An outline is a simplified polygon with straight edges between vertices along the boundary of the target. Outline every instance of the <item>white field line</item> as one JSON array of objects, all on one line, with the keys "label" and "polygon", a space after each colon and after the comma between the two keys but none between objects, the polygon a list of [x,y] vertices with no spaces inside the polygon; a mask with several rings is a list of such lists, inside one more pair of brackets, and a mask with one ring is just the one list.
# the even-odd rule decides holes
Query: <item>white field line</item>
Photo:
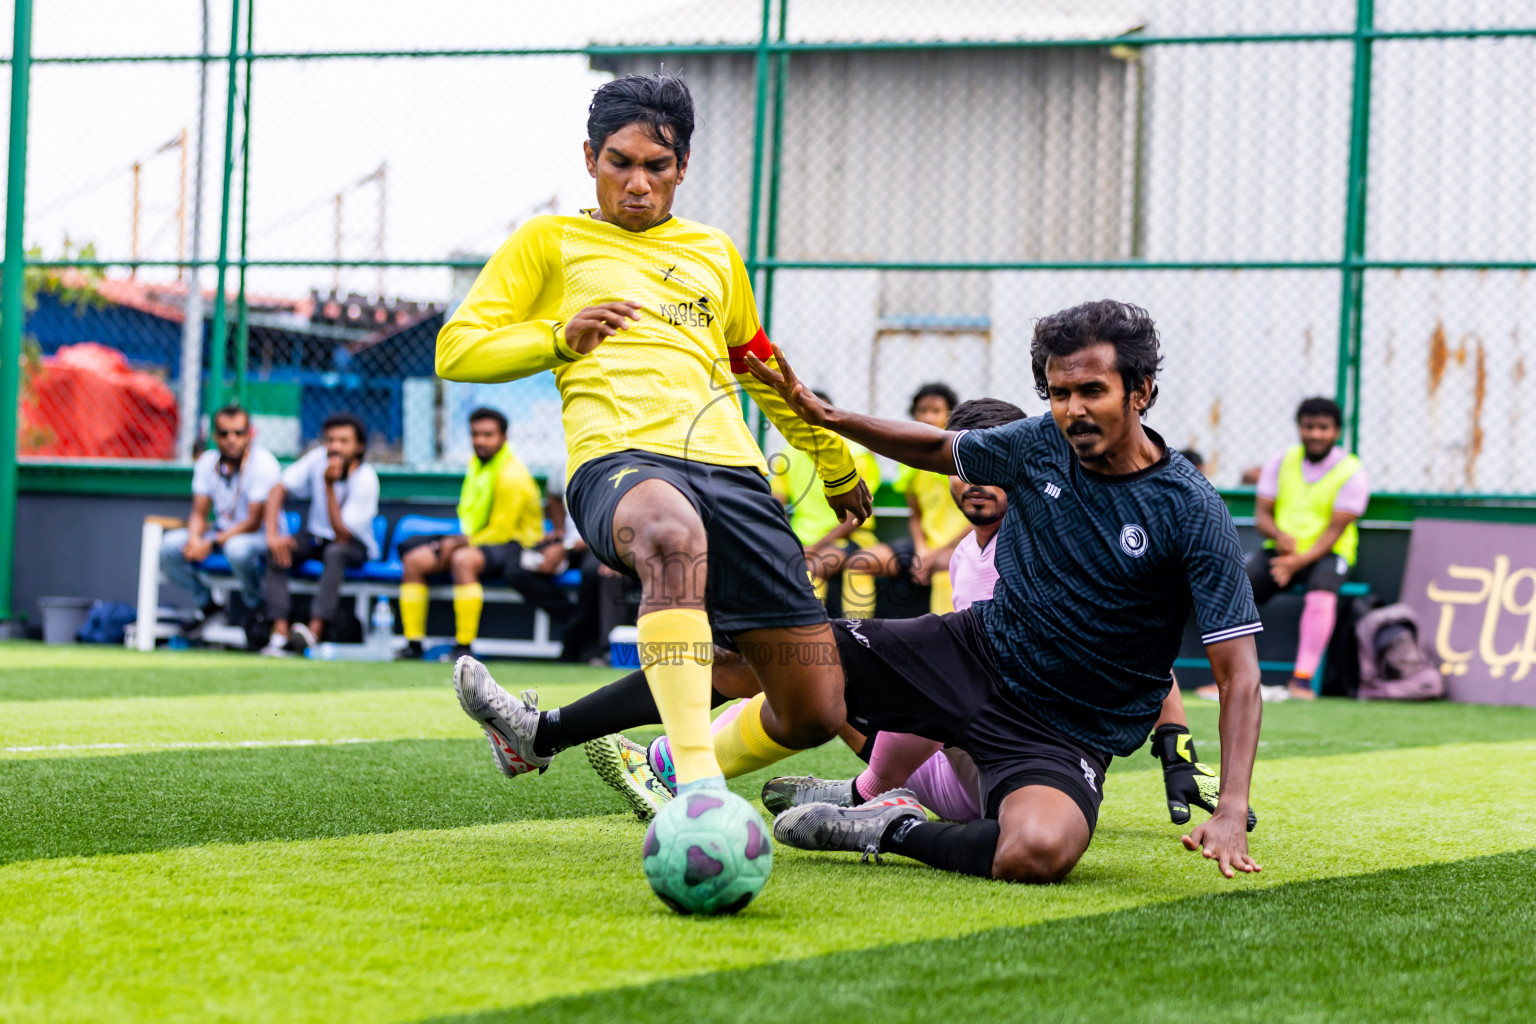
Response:
[{"label": "white field line", "polygon": [[104,750],[234,749],[245,748],[290,747],[376,743],[387,741],[373,738],[341,738],[337,739],[302,739],[223,741],[66,744],[30,746],[12,746],[0,748],[0,753],[62,752]]}]

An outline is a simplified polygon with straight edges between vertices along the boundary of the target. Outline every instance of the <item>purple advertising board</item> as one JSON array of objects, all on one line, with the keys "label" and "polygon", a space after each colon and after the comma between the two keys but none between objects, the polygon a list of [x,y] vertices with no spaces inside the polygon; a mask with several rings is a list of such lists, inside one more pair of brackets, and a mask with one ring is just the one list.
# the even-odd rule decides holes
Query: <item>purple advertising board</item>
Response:
[{"label": "purple advertising board", "polygon": [[1400,599],[1412,606],[1420,618],[1426,643],[1445,680],[1448,699],[1466,702],[1536,706],[1536,526],[1418,519],[1414,524]]}]

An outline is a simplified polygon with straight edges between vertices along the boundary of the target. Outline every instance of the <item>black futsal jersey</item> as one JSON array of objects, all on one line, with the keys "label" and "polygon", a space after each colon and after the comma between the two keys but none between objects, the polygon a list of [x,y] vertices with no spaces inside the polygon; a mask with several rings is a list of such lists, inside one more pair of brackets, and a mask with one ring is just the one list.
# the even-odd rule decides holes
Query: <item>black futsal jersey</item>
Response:
[{"label": "black futsal jersey", "polygon": [[953,446],[958,475],[968,483],[1001,486],[1008,494],[1008,509],[995,540],[998,578],[992,600],[974,603],[1006,686],[1027,710],[1078,742],[1110,754],[1127,756],[1144,743],[1168,692],[1184,625],[1193,609],[1204,643],[1211,644],[1258,632],[1262,628],[1246,573],[1237,533],[1226,506],[1205,478],[1150,429],[1146,434],[1165,451],[1158,463],[1130,475],[1104,476],[1084,469],[1050,416],[960,433]]}]

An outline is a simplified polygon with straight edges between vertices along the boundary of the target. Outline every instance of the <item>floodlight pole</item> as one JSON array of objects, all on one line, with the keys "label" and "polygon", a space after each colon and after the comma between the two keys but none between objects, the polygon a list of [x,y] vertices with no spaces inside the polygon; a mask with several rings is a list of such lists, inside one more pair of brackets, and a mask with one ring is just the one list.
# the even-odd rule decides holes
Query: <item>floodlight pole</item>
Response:
[{"label": "floodlight pole", "polygon": [[3,278],[0,282],[0,635],[4,635],[13,616],[13,606],[18,477],[20,363],[25,322],[24,213],[25,209],[32,0],[15,0],[14,10],[5,239]]},{"label": "floodlight pole", "polygon": [[1360,265],[1365,255],[1366,217],[1372,76],[1372,33],[1374,29],[1374,0],[1357,0],[1357,20],[1354,35],[1353,95],[1340,302],[1340,320],[1336,380],[1336,399],[1345,413],[1348,435],[1347,446],[1350,451],[1358,451],[1360,431],[1359,423],[1364,271]]},{"label": "floodlight pole", "polygon": [[209,2],[202,0],[201,38],[196,150],[191,218],[191,248],[186,299],[183,310],[180,394],[181,419],[178,432],[177,459],[190,462],[197,438],[198,408],[201,394],[203,342],[203,309],[200,271],[205,162],[208,66],[210,61]]}]

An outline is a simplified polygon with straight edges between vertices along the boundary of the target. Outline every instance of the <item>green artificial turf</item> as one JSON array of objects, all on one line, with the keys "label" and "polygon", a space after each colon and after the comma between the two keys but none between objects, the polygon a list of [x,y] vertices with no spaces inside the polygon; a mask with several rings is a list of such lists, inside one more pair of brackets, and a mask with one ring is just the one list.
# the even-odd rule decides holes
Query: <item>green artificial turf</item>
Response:
[{"label": "green artificial turf", "polygon": [[[1177,842],[1153,760],[1142,753],[1114,763],[1094,844],[1065,884],[1035,889],[946,875],[894,856],[881,865],[778,847],[771,885],[741,917],[719,920],[677,919],[649,894],[638,867],[642,828],[572,750],[547,773],[508,781],[495,773],[482,736],[458,709],[442,666],[268,663],[244,657],[0,645],[0,1021],[294,1020],[417,1021],[472,1014],[483,1020],[613,1019],[613,1011],[671,1010],[690,1019],[1007,1020],[1530,1020],[1531,916],[1536,819],[1528,796],[1536,765],[1536,713],[1529,709],[1317,703],[1268,706],[1253,799],[1262,819],[1250,842],[1264,873],[1228,881]],[[547,707],[568,701],[616,672],[503,662],[492,668],[512,689],[537,684]],[[774,773],[852,774],[859,762],[836,742],[732,783],[750,799]],[[1217,759],[1215,706],[1190,700],[1191,723],[1206,761]],[[36,695],[40,682],[89,675],[91,688]]]},{"label": "green artificial turf", "polygon": [[[248,654],[197,651],[142,653],[113,646],[70,645],[48,646],[32,643],[0,642],[0,701],[14,701],[190,695],[427,688],[442,686],[451,676],[451,666],[439,663],[409,662],[361,663],[259,658]],[[582,665],[518,662],[492,662],[499,670],[536,675],[539,685],[570,684],[590,689],[624,673]]]},{"label": "green artificial turf", "polygon": [[892,1022],[950,1020],[1134,1021],[1185,1024],[1193,1019],[1258,1024],[1296,1021],[1507,1022],[1536,1020],[1531,938],[1536,928],[1536,849],[1430,866],[1334,878],[1233,895],[1209,896],[1026,927],[997,929],[958,938],[889,945],[879,951],[835,954],[775,965],[774,970],[732,970],[482,1013],[440,1018],[435,1023],[491,1024],[663,1018],[739,1022],[838,1019]]},{"label": "green artificial turf", "polygon": [[0,863],[55,857],[136,852],[217,842],[232,843],[445,828],[495,822],[579,817],[623,813],[626,804],[576,756],[559,759],[539,785],[515,786],[492,770],[485,740],[475,739],[390,742],[289,748],[199,750],[125,756],[108,760],[70,758],[0,762]]}]

